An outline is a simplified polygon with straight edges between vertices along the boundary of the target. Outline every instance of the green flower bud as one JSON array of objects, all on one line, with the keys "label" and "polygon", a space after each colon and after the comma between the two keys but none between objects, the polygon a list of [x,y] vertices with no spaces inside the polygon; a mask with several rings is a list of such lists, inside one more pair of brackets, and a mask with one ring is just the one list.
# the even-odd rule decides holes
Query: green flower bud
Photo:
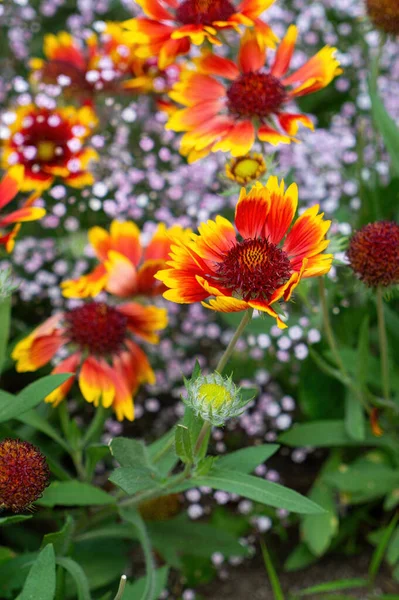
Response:
[{"label": "green flower bud", "polygon": [[205,376],[201,374],[185,382],[186,388],[188,393],[187,398],[183,398],[183,402],[194,411],[195,414],[216,426],[220,426],[224,424],[226,420],[240,415],[245,409],[245,407],[252,398],[242,397],[240,388],[237,388],[230,377],[224,377],[217,372]]}]

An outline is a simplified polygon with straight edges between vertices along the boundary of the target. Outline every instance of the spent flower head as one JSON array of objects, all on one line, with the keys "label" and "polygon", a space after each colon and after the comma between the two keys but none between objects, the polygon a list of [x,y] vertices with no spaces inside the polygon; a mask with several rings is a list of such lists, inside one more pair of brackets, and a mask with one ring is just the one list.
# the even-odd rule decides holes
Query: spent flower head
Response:
[{"label": "spent flower head", "polygon": [[224,424],[226,420],[238,416],[243,413],[245,407],[252,398],[244,396],[241,392],[240,388],[237,388],[230,377],[225,377],[216,372],[209,375],[204,375],[200,374],[184,382],[188,393],[186,398],[183,398],[184,403],[193,410],[196,415],[216,426],[220,426]]},{"label": "spent flower head", "polygon": [[389,221],[378,221],[367,225],[363,227],[353,235],[350,241],[348,251],[348,257],[351,267],[364,284],[371,288],[382,287],[388,287],[399,283],[399,224]]},{"label": "spent flower head", "polygon": [[48,486],[50,473],[45,457],[38,448],[27,442],[16,439],[5,439],[0,444],[0,509],[5,509],[16,513],[21,512],[30,507],[42,494],[45,488]]},{"label": "spent flower head", "polygon": [[397,0],[366,0],[366,7],[369,16],[376,28],[388,34],[395,35],[395,36],[399,35],[399,4]]}]

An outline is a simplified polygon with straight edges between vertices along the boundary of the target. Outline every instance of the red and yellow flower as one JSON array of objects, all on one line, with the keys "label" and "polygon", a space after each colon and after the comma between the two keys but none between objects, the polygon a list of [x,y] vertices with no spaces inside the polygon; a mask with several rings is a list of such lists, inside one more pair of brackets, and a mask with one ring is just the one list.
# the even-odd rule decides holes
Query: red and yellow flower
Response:
[{"label": "red and yellow flower", "polygon": [[251,149],[257,137],[261,141],[274,145],[296,141],[294,137],[300,124],[312,130],[314,126],[308,116],[287,111],[287,104],[298,97],[315,92],[327,86],[341,71],[338,60],[334,56],[337,49],[326,46],[296,71],[287,76],[297,37],[296,26],[290,26],[285,37],[278,48],[273,62],[269,70],[265,70],[266,51],[259,42],[254,31],[246,30],[240,45],[237,64],[231,60],[206,52],[195,62],[195,70],[185,69],[169,95],[175,101],[186,107],[174,112],[166,125],[170,130],[186,132],[181,141],[181,152],[191,162],[215,151],[231,152],[233,156],[246,155]]},{"label": "red and yellow flower", "polygon": [[168,258],[172,239],[188,239],[190,232],[177,225],[167,229],[164,224],[159,224],[149,244],[144,250],[140,241],[140,230],[134,222],[130,221],[124,222],[112,221],[109,232],[99,226],[90,229],[88,235],[90,243],[100,264],[90,273],[75,280],[68,280],[62,283],[63,293],[65,297],[79,298],[94,297],[104,290],[112,294],[123,298],[143,295],[152,297],[161,294],[165,289],[161,283],[154,279],[154,275],[165,266],[165,262]]},{"label": "red and yellow flower", "polygon": [[51,110],[31,105],[16,109],[16,119],[9,127],[10,135],[4,144],[2,155],[2,166],[6,169],[14,165],[23,165],[25,169],[24,179],[21,184],[21,190],[25,191],[34,189],[41,190],[49,188],[56,178],[60,178],[65,184],[79,188],[93,183],[94,179],[88,168],[90,161],[98,158],[95,150],[89,147],[84,147],[85,141],[97,124],[97,119],[93,111],[88,106],[76,110],[73,106]]},{"label": "red and yellow flower", "polygon": [[85,400],[97,406],[112,407],[118,419],[134,420],[133,397],[141,383],[155,383],[154,373],[143,350],[132,340],[132,334],[150,343],[158,343],[158,332],[167,326],[166,310],[152,306],[146,306],[132,302],[115,307],[105,303],[92,301],[69,311],[57,313],[37,328],[26,338],[17,344],[12,355],[17,362],[16,368],[18,372],[34,371],[50,362],[61,348],[69,354],[53,369],[52,373],[74,373],[66,381],[44,399],[56,406],[65,398],[76,379]]},{"label": "red and yellow flower", "polygon": [[123,81],[126,77],[131,75],[132,64],[135,58],[133,46],[126,42],[123,29],[118,23],[108,22],[103,32],[98,35],[94,33],[87,38],[84,44],[65,31],[60,32],[56,35],[51,34],[45,35],[43,51],[46,59],[33,58],[29,64],[33,70],[33,79],[48,83],[62,83],[61,77],[67,77],[70,81],[65,85],[64,92],[70,95],[78,95],[87,99],[100,92],[119,92],[123,90]]},{"label": "red and yellow flower", "polygon": [[[31,206],[38,195],[34,194],[26,200],[22,207],[15,210],[4,216],[0,215],[0,246],[4,246],[7,252],[11,252],[14,246],[16,237],[20,229],[22,222],[32,221],[40,219],[47,213],[44,208]],[[24,169],[22,165],[18,165],[10,168],[0,182],[0,211],[14,199],[22,187],[24,178]],[[10,231],[3,231],[10,225],[14,225]]]},{"label": "red and yellow flower", "polygon": [[[235,227],[222,216],[217,216],[215,221],[210,220],[199,227],[199,235],[192,234],[189,242],[178,241],[172,246],[167,268],[156,274],[156,278],[163,282],[169,289],[164,293],[164,298],[177,303],[193,303],[199,301],[207,308],[222,312],[237,312],[249,309],[256,309],[275,318],[280,329],[286,327],[275,309],[279,300],[288,301],[301,279],[323,275],[330,270],[333,255],[323,253],[329,243],[325,236],[331,222],[324,220],[317,205],[306,210],[293,222],[298,202],[298,188],[294,183],[285,191],[284,182],[279,183],[277,177],[270,177],[265,187],[258,182],[249,193],[242,189],[235,211]],[[209,303],[203,302],[210,297]]]},{"label": "red and yellow flower", "polygon": [[188,52],[192,43],[196,45],[202,45],[206,39],[213,44],[222,45],[217,36],[218,32],[228,29],[238,30],[240,25],[247,27],[255,27],[258,39],[263,45],[273,47],[277,39],[268,25],[258,17],[273,4],[275,0],[243,0],[236,5],[234,0],[137,0],[146,15],[126,21],[124,25],[127,29],[126,39],[137,45],[137,56],[144,58],[158,57],[158,64],[161,69],[174,62],[177,56]]}]

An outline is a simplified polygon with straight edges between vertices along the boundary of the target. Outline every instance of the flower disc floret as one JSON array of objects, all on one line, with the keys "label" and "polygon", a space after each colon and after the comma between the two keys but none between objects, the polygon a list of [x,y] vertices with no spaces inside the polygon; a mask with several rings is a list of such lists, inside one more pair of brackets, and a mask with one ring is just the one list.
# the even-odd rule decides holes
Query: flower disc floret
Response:
[{"label": "flower disc floret", "polygon": [[87,349],[90,354],[104,356],[112,354],[121,350],[126,337],[127,329],[127,317],[111,306],[104,303],[95,302],[91,302],[80,307],[75,308],[69,312],[65,314],[66,330],[66,335],[72,343],[76,344],[83,350]]},{"label": "flower disc floret", "polygon": [[218,21],[225,21],[231,17],[236,12],[234,7],[229,0],[185,0],[176,8],[176,18],[183,24],[191,24],[212,25],[213,22]]},{"label": "flower disc floret", "polygon": [[395,0],[366,0],[366,5],[368,14],[371,20],[377,28],[388,34],[395,35],[395,36],[399,35],[399,3]]},{"label": "flower disc floret", "polygon": [[216,426],[220,426],[224,424],[226,420],[240,415],[245,409],[245,407],[249,400],[245,400],[241,397],[239,388],[236,387],[230,378],[221,375],[216,372],[210,375],[200,375],[195,379],[186,381],[187,397],[183,399],[184,403],[191,408],[192,408],[196,415]]},{"label": "flower disc floret", "polygon": [[228,101],[228,110],[234,115],[241,117],[255,117],[264,118],[273,113],[277,113],[279,110],[288,99],[288,95],[284,86],[277,78],[270,74],[257,72],[249,72],[242,75],[233,82],[229,87],[226,93]]},{"label": "flower disc floret", "polygon": [[28,508],[40,497],[49,483],[50,471],[45,457],[37,447],[27,442],[21,441],[17,439],[5,439],[0,444],[0,508],[12,511],[16,513],[21,512]]},{"label": "flower disc floret", "polygon": [[399,226],[397,223],[388,221],[380,221],[366,225],[354,234],[350,241],[348,252],[348,257],[351,267],[361,280],[368,286],[374,288],[379,286],[384,287],[388,287],[399,283]]}]

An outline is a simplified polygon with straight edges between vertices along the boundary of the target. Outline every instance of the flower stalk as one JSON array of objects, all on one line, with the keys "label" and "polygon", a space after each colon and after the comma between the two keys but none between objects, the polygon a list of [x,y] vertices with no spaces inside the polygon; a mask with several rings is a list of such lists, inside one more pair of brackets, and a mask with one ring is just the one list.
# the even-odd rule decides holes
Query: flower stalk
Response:
[{"label": "flower stalk", "polygon": [[389,370],[388,347],[384,312],[383,297],[383,290],[381,286],[378,286],[376,290],[377,309],[378,327],[379,342],[381,358],[381,372],[383,396],[385,400],[390,400],[390,383]]}]

